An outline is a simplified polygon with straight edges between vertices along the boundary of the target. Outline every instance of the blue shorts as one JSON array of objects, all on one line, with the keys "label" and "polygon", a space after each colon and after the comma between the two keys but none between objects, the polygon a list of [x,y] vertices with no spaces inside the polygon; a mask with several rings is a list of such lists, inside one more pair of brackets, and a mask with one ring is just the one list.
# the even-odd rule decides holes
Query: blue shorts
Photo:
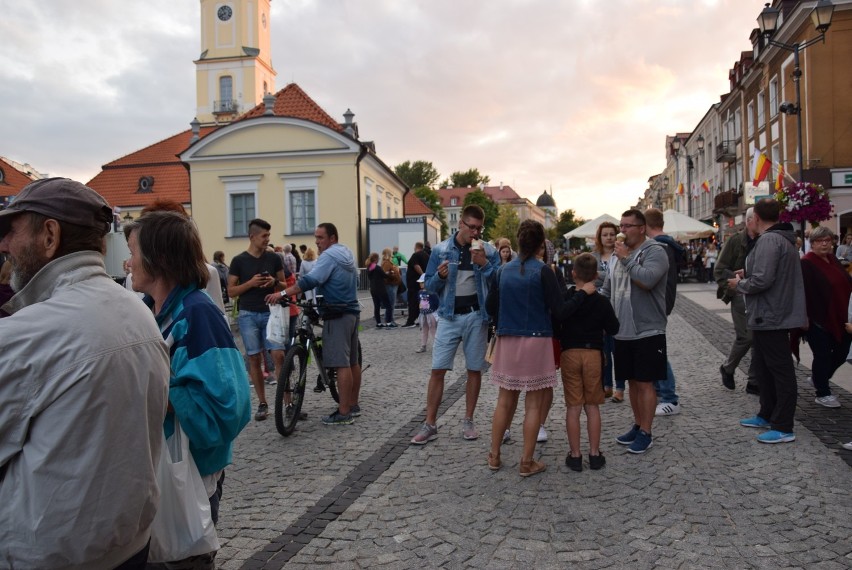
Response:
[{"label": "blue shorts", "polygon": [[270,314],[269,312],[258,312],[239,310],[237,319],[240,332],[246,355],[251,356],[261,353],[264,349],[269,350],[285,350],[285,345],[272,342],[266,338],[266,330],[267,324]]},{"label": "blue shorts", "polygon": [[455,315],[453,320],[437,317],[437,328],[432,353],[432,370],[452,370],[455,356],[459,343],[463,343],[463,348],[467,370],[476,372],[482,370],[485,365],[485,356],[487,345],[487,323],[483,321],[479,310],[465,314]]}]

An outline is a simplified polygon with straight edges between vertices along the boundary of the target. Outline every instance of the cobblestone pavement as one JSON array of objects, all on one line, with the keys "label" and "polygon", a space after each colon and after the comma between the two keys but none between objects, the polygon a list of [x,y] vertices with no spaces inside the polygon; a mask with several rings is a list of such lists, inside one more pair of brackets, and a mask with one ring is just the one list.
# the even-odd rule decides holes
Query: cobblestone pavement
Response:
[{"label": "cobblestone pavement", "polygon": [[[227,471],[219,524],[219,566],[226,569],[330,566],[337,568],[558,568],[852,568],[852,500],[848,491],[852,453],[841,449],[837,442],[852,439],[852,397],[842,389],[834,390],[848,406],[832,411],[813,404],[802,367],[796,443],[772,446],[755,442],[756,431],[739,427],[738,420],[756,413],[757,399],[742,392],[747,361],[740,364],[737,392],[722,389],[718,368],[733,338],[733,328],[720,315],[681,295],[669,323],[669,357],[677,377],[682,413],[654,421],[654,447],[640,457],[629,454],[612,439],[632,424],[629,403],[603,405],[603,450],[608,462],[602,471],[571,472],[563,465],[567,449],[562,392],[558,388],[547,426],[551,438],[537,449],[548,471],[526,479],[519,477],[520,440],[503,446],[504,469],[491,473],[486,465],[490,424],[497,392],[485,376],[475,419],[481,438],[465,442],[459,431],[464,409],[463,359],[449,375],[439,422],[439,438],[424,447],[407,443],[422,420],[431,354],[414,354],[420,339],[419,329],[377,330],[368,318],[361,336],[366,365],[361,398],[362,415],[353,426],[324,427],[318,419],[335,408],[330,395],[307,392],[305,407],[309,417],[289,439],[278,436],[272,420],[251,423],[236,441],[233,465]],[[520,412],[511,429],[520,437]],[[710,287],[694,285],[692,289],[712,293]]]}]

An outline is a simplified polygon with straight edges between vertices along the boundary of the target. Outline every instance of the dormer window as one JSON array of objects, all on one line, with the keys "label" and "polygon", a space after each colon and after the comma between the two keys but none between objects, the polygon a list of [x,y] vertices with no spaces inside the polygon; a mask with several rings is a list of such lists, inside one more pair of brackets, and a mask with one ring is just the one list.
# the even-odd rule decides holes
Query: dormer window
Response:
[{"label": "dormer window", "polygon": [[450,203],[451,206],[457,206],[458,204],[458,200],[456,197],[452,197],[454,198],[451,198]]}]

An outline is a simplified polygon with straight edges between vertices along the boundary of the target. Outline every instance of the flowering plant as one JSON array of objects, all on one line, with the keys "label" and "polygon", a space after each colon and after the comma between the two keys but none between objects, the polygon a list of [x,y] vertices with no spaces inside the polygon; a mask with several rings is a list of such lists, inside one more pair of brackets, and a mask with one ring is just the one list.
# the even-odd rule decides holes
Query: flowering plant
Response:
[{"label": "flowering plant", "polygon": [[823,186],[808,182],[797,182],[784,187],[775,194],[775,198],[783,207],[779,217],[780,222],[791,222],[796,221],[802,223],[809,222],[814,223],[827,220],[831,217],[831,211],[833,207],[826,191]]}]

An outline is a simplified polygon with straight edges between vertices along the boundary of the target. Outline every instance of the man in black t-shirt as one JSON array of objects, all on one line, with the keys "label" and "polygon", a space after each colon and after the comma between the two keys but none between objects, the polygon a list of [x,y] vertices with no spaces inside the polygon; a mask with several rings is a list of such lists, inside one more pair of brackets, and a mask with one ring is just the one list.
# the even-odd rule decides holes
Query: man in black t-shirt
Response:
[{"label": "man in black t-shirt", "polygon": [[269,414],[261,368],[261,363],[264,350],[270,350],[277,372],[283,368],[285,345],[271,342],[266,337],[266,328],[270,313],[264,298],[268,295],[285,287],[285,274],[281,257],[273,252],[267,251],[271,227],[269,223],[261,219],[254,219],[249,222],[249,246],[248,250],[234,257],[230,265],[228,279],[228,296],[239,297],[238,322],[240,333],[249,363],[249,374],[259,400],[259,407],[254,419],[259,421],[265,420]]},{"label": "man in black t-shirt", "polygon": [[416,326],[420,311],[419,307],[418,282],[419,277],[425,272],[429,259],[429,255],[425,252],[423,243],[417,242],[415,245],[415,251],[411,256],[408,262],[406,276],[406,286],[408,293],[408,317],[406,322],[402,328],[411,328]]}]

